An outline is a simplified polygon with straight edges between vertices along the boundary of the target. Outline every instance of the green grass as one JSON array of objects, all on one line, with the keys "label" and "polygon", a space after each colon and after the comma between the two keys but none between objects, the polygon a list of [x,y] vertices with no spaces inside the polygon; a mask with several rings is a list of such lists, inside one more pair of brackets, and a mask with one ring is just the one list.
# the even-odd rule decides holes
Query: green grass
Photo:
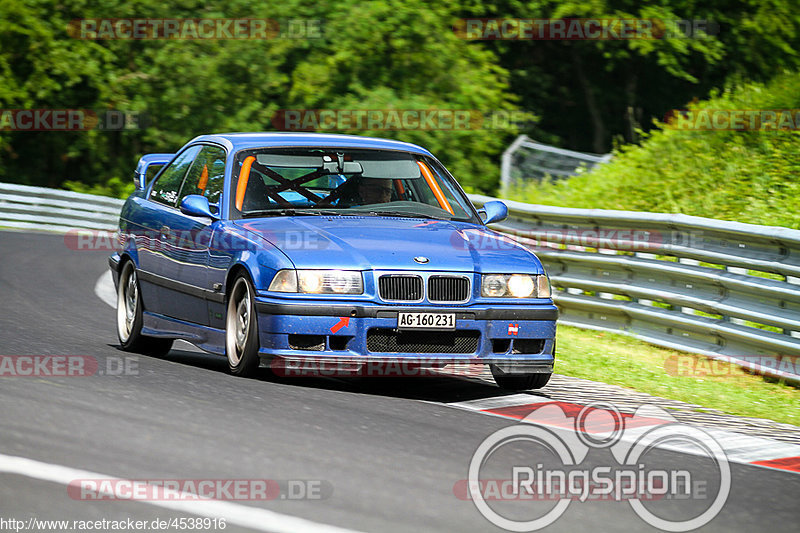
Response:
[{"label": "green grass", "polygon": [[784,281],[787,279],[784,275],[766,272],[753,270],[748,270],[746,274],[772,280],[779,281]]},{"label": "green grass", "polygon": [[710,313],[695,309],[694,312],[695,315],[698,316],[715,319],[719,320],[724,318],[723,315]]},{"label": "green grass", "polygon": [[692,357],[692,368],[706,368],[717,363],[701,356],[693,356],[673,350],[658,347],[625,335],[580,329],[567,326],[559,326],[557,336],[558,348],[555,371],[560,374],[615,384],[653,395],[700,405],[734,415],[763,418],[800,426],[800,389],[777,381],[747,374],[737,367],[732,367],[729,375],[717,376],[687,375],[683,372],[667,372],[665,363],[677,357]]}]

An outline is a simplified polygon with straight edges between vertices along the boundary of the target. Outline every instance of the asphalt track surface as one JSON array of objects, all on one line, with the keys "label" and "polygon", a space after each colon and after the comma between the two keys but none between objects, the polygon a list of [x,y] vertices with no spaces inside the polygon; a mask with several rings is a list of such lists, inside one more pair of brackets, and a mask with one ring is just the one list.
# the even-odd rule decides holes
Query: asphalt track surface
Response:
[{"label": "asphalt track surface", "polygon": [[[230,512],[241,518],[228,523],[227,531],[325,531],[327,526],[373,532],[502,531],[481,516],[472,502],[454,496],[454,484],[466,478],[471,457],[483,439],[514,421],[448,407],[446,403],[503,395],[497,388],[484,383],[453,378],[383,379],[356,382],[336,379],[236,378],[226,374],[226,360],[180,345],[163,359],[135,355],[132,375],[96,375],[89,377],[0,377],[0,519],[147,520],[197,516],[196,508],[181,510],[139,501],[88,501],[70,498],[63,480],[77,473],[59,466],[122,479],[232,479],[321,480],[327,489],[324,499],[231,502]],[[130,355],[118,350],[113,310],[94,294],[95,281],[107,270],[107,252],[69,250],[60,235],[0,231],[0,355],[79,355],[95,357],[102,372]],[[711,531],[798,531],[800,475],[731,463],[732,491],[721,513],[701,529]],[[627,502],[574,502],[546,531],[655,531],[634,513]],[[711,467],[698,457],[657,449],[647,457],[666,468],[685,468],[702,477]],[[681,516],[703,502],[674,501],[661,507],[664,516]],[[549,459],[524,455],[532,452],[520,446],[497,459],[529,463]],[[22,457],[37,461],[12,474],[2,468],[8,457]],[[610,465],[613,459],[607,453],[590,454],[585,465]],[[519,502],[505,502],[513,514],[524,515]],[[246,514],[258,527],[244,527]]]}]

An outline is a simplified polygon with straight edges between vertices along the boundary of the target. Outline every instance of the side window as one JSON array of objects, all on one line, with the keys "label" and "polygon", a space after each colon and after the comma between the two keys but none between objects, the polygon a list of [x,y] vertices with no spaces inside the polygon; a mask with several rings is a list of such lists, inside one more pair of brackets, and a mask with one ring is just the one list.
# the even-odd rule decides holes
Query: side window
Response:
[{"label": "side window", "polygon": [[178,195],[184,178],[190,165],[202,147],[198,145],[190,148],[181,153],[162,173],[154,185],[150,197],[151,200],[170,206],[176,206],[178,199]]},{"label": "side window", "polygon": [[217,203],[223,188],[226,154],[222,148],[215,146],[204,146],[191,165],[179,194],[179,199],[190,194],[197,194],[206,196],[211,204]]},{"label": "side window", "polygon": [[154,178],[162,168],[165,165],[161,164],[152,164],[147,167],[145,181],[147,184],[151,183]]}]

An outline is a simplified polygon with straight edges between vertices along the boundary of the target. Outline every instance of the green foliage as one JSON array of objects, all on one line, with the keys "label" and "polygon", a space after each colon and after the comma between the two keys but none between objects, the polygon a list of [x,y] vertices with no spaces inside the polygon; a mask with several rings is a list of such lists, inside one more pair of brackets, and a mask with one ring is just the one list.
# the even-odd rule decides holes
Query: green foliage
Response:
[{"label": "green foliage", "polygon": [[[623,145],[616,153],[613,161],[590,172],[565,180],[546,182],[515,191],[509,197],[527,202],[561,206],[678,213],[761,224],[800,228],[800,131],[702,131],[671,128],[659,122],[661,129],[653,131],[641,145]],[[716,93],[711,99],[688,106],[693,110],[728,109],[800,109],[800,73],[788,73],[779,76],[769,84],[747,83]]]},{"label": "green foliage", "polygon": [[[0,22],[0,108],[119,109],[147,114],[141,130],[70,132],[0,132],[0,180],[55,186],[68,180],[101,187],[115,177],[128,176],[142,153],[173,151],[195,136],[210,132],[275,130],[271,118],[281,109],[474,109],[488,112],[516,109],[504,69],[498,66],[492,53],[461,40],[450,30],[452,14],[446,7],[429,6],[421,0],[341,1],[334,7],[298,0],[264,5],[247,0],[199,3],[189,1],[171,4],[146,0],[132,2],[64,0],[54,7],[52,0],[0,0],[5,16]],[[142,18],[223,17],[322,20],[322,38],[246,40],[80,40],[67,36],[68,21],[79,18]],[[418,142],[433,150],[464,184],[489,193],[497,185],[499,154],[517,133],[513,128],[507,131],[480,129],[461,131],[349,131]]]},{"label": "green foliage", "polygon": [[603,153],[609,151],[616,139],[638,142],[637,129],[650,130],[652,118],[662,118],[671,110],[695,98],[706,98],[711,89],[722,86],[732,78],[767,82],[777,71],[800,69],[800,11],[795,0],[719,0],[712,2],[698,2],[694,0],[664,0],[645,2],[637,0],[500,0],[490,3],[474,0],[464,0],[459,17],[575,18],[608,19],[645,19],[653,21],[655,28],[674,28],[678,20],[698,21],[697,29],[701,29],[704,21],[708,32],[700,32],[693,38],[635,39],[571,41],[545,40],[509,41],[483,41],[484,46],[497,53],[501,63],[511,74],[511,91],[519,97],[519,106],[541,116],[541,120],[523,132],[538,140],[576,150]]},{"label": "green foliage", "polygon": [[70,180],[64,182],[62,185],[65,189],[76,192],[124,199],[134,192],[135,186],[132,181],[124,182],[119,178],[113,177],[105,183],[99,183],[92,185],[88,185],[82,182]]},{"label": "green foliage", "polygon": [[[277,111],[288,109],[465,109],[492,112],[523,110],[534,120],[504,129],[477,128],[464,131],[345,131],[417,142],[431,149],[470,191],[492,193],[498,183],[500,154],[519,131],[571,149],[608,151],[614,139],[637,142],[637,128],[649,130],[651,119],[725,84],[730,79],[765,81],[778,71],[800,69],[800,12],[791,0],[724,0],[708,6],[694,0],[665,0],[643,3],[636,0],[460,0],[451,4],[409,0],[341,0],[335,3],[304,0],[266,1],[128,0],[0,0],[0,109],[111,109],[142,113],[147,119],[138,130],[68,132],[30,132],[0,131],[0,181],[60,187],[66,180],[103,188],[112,178],[127,177],[142,153],[175,150],[199,133],[275,130],[272,119]],[[460,38],[452,29],[457,19],[484,17],[553,18],[634,18],[658,20],[701,19],[718,22],[721,31],[695,39],[575,41],[472,41]],[[80,40],[68,32],[69,21],[91,18],[227,18],[314,19],[322,22],[321,38],[278,38],[263,40]]]}]

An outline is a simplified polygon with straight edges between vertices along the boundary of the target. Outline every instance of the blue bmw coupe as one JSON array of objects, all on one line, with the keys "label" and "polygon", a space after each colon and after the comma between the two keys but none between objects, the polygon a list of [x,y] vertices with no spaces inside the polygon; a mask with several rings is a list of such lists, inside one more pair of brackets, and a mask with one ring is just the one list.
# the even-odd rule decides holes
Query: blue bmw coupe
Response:
[{"label": "blue bmw coupe", "polygon": [[141,158],[135,174],[136,190],[125,203],[120,215],[119,250],[108,259],[117,289],[117,330],[122,349],[153,355],[166,354],[175,339],[183,339],[207,351],[227,357],[231,373],[247,377],[261,366],[288,369],[313,361],[354,372],[376,362],[401,362],[408,367],[440,368],[459,363],[488,364],[498,386],[516,391],[544,387],[553,370],[557,311],[542,264],[532,252],[486,225],[507,218],[507,206],[495,200],[476,210],[454,178],[432,154],[419,146],[396,141],[345,135],[269,133],[233,133],[195,137],[175,154],[148,154]]}]

